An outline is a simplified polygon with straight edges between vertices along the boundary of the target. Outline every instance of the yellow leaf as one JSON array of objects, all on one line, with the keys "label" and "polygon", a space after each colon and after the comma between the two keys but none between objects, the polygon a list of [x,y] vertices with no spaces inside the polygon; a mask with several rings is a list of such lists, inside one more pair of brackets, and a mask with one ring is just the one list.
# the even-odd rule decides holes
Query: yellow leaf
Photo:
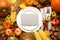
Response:
[{"label": "yellow leaf", "polygon": [[14,22],[16,19],[16,10],[15,12],[11,12],[11,16],[10,17],[12,22]]},{"label": "yellow leaf", "polygon": [[21,4],[18,6],[22,9],[23,9],[27,6],[25,4]]}]

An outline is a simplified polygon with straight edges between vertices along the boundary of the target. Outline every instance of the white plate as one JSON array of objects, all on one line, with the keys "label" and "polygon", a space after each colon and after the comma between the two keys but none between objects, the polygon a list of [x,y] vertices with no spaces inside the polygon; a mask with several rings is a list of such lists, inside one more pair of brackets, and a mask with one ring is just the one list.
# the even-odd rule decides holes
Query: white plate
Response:
[{"label": "white plate", "polygon": [[17,15],[17,23],[20,29],[24,31],[25,32],[33,32],[39,29],[42,25],[42,16],[40,12],[37,8],[33,7],[27,7],[24,9],[20,10],[18,14]]}]

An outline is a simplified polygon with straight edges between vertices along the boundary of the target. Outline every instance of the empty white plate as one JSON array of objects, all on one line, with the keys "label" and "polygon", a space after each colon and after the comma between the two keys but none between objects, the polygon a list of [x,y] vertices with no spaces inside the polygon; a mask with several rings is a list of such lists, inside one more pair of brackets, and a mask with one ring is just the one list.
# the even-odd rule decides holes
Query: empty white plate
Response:
[{"label": "empty white plate", "polygon": [[26,7],[26,8],[19,11],[17,15],[17,23],[20,29],[24,31],[25,32],[33,32],[39,29],[42,25],[42,16],[40,12],[37,8],[33,7]]}]

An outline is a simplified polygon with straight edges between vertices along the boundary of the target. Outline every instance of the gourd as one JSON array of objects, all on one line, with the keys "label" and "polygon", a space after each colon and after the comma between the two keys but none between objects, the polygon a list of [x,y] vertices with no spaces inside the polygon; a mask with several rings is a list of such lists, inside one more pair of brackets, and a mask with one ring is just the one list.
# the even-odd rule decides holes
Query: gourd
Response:
[{"label": "gourd", "polygon": [[0,16],[5,17],[3,16],[7,16],[10,12],[11,10],[10,2],[9,4],[8,0],[0,0]]}]

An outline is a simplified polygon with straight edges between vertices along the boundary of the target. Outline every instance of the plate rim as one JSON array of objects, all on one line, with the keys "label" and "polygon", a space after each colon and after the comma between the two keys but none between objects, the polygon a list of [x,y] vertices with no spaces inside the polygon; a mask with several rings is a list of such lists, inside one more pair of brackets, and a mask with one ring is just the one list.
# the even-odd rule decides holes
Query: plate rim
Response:
[{"label": "plate rim", "polygon": [[[23,29],[21,24],[21,20],[20,20],[20,24],[18,23],[19,15],[21,15],[22,13],[20,13],[26,9],[26,10],[28,9],[28,10],[30,10],[30,8],[32,9],[33,8],[33,9],[37,9],[38,12],[35,12],[38,13],[38,15],[39,17],[38,17],[38,21],[40,21],[38,22],[39,26],[37,27],[37,29],[33,30],[33,32],[37,31],[42,26],[42,15],[40,14],[41,13],[40,10],[34,7],[27,7],[25,9],[19,11],[16,18],[17,24],[20,29],[25,32],[32,32],[32,31],[27,31]],[[20,17],[20,19],[22,18]],[[40,17],[41,17],[41,20]],[[29,9],[28,8],[29,8]],[[40,22],[41,22],[41,23]]]}]

